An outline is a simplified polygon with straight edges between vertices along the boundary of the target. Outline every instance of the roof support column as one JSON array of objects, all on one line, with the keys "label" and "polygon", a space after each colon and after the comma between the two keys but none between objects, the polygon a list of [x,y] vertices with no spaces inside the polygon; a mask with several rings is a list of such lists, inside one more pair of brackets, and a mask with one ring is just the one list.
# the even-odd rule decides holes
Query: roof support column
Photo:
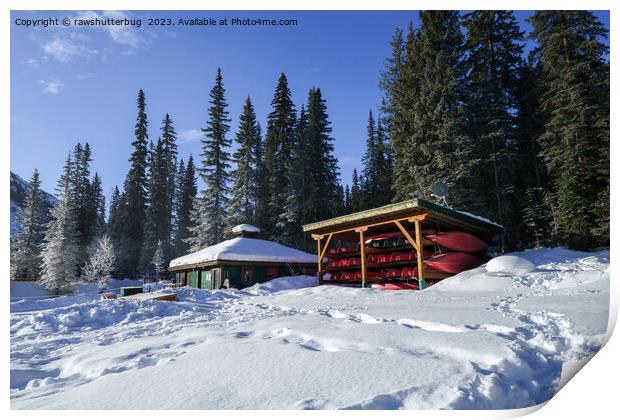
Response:
[{"label": "roof support column", "polygon": [[311,235],[317,242],[318,268],[319,280],[319,284],[321,284],[323,279],[323,266],[322,262],[326,251],[329,245],[333,235],[331,232],[328,236],[326,241],[323,247],[321,245],[321,241],[325,235]]},{"label": "roof support column", "polygon": [[362,280],[362,288],[364,288],[366,283],[367,277],[366,255],[365,244],[365,232],[367,229],[367,227],[363,227],[355,229],[359,234],[360,252]]},{"label": "roof support column", "polygon": [[423,256],[422,237],[421,233],[420,220],[415,220],[414,222],[416,235],[417,247],[418,248],[417,253],[418,278],[418,283],[420,291],[426,287],[426,283],[424,279],[424,269]]}]

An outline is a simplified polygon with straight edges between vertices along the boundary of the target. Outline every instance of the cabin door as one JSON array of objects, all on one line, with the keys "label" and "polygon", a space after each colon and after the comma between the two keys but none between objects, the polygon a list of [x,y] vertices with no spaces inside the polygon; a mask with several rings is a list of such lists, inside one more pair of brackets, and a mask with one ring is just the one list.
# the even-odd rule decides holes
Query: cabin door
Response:
[{"label": "cabin door", "polygon": [[192,287],[198,287],[198,272],[194,270],[194,271],[189,272],[189,286]]},{"label": "cabin door", "polygon": [[211,272],[211,270],[205,270],[201,271],[201,277],[200,288],[203,289],[212,289]]}]

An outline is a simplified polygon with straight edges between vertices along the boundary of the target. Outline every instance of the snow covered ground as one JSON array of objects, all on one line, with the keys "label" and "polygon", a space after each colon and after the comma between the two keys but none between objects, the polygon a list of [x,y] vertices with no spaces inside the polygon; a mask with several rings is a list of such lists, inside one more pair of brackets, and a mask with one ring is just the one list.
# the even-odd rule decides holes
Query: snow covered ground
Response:
[{"label": "snow covered ground", "polygon": [[609,252],[581,253],[558,248],[526,251],[518,254],[536,264],[533,272],[514,277],[487,273],[485,266],[453,277],[424,291],[388,291],[327,286],[314,287],[310,277],[286,278],[240,291],[178,290],[179,302],[101,301],[91,291],[64,298],[11,301],[11,408],[135,408],[150,409],[173,408],[266,409],[285,408],[474,409],[516,408],[539,404],[553,396],[564,362],[581,358],[599,350],[607,327],[609,304]]}]

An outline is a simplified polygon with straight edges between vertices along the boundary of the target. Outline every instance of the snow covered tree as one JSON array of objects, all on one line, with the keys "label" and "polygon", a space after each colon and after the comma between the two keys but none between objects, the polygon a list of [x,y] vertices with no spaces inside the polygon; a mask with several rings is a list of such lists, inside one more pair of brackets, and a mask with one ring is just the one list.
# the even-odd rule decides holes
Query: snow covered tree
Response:
[{"label": "snow covered tree", "polygon": [[282,73],[279,78],[272,102],[272,110],[268,116],[264,155],[264,167],[266,171],[266,184],[268,188],[266,196],[269,200],[266,210],[265,225],[261,227],[268,238],[276,240],[286,234],[276,227],[278,222],[285,209],[290,187],[288,173],[293,147],[295,142],[296,114],[286,76]]},{"label": "snow covered tree", "polygon": [[539,43],[534,52],[535,60],[540,64],[541,108],[544,115],[544,132],[537,138],[552,186],[552,199],[556,226],[563,243],[575,248],[586,248],[606,244],[608,240],[609,202],[609,179],[610,116],[609,99],[610,93],[608,48],[604,41],[608,33],[600,21],[589,11],[537,11],[529,20],[533,27],[531,37]]},{"label": "snow covered tree", "polygon": [[156,279],[159,280],[161,275],[165,270],[165,264],[163,246],[161,240],[157,244],[155,252],[152,259],[152,263]]},{"label": "snow covered tree", "polygon": [[232,194],[227,224],[227,233],[231,231],[232,227],[244,223],[255,223],[256,190],[257,186],[256,178],[257,164],[256,148],[261,142],[259,130],[256,119],[256,115],[249,95],[245,102],[242,113],[239,119],[239,127],[235,139],[237,146],[237,151],[232,155],[236,166],[235,170],[231,173],[232,183]]},{"label": "snow covered tree", "polygon": [[48,290],[57,294],[63,294],[71,291],[73,281],[77,278],[80,251],[78,241],[77,218],[70,187],[67,186],[57,207],[52,210],[52,221],[48,224],[45,234],[45,238],[42,250],[42,260],[40,283]]},{"label": "snow covered tree", "polygon": [[101,291],[107,289],[107,284],[115,265],[115,255],[111,239],[106,233],[94,241],[94,243],[91,247],[88,260],[82,269],[82,275],[87,281],[94,282],[98,282],[100,292]]},{"label": "snow covered tree", "polygon": [[223,240],[225,235],[225,224],[229,202],[229,186],[230,176],[229,172],[231,159],[230,154],[227,150],[231,145],[231,140],[226,138],[227,133],[230,128],[224,87],[222,81],[221,69],[218,68],[215,84],[210,93],[210,101],[209,116],[206,128],[202,129],[205,137],[202,141],[202,166],[199,170],[200,175],[206,186],[197,201],[197,206],[193,215],[193,225],[190,229],[193,235],[190,239],[191,249],[195,251]]},{"label": "snow covered tree", "polygon": [[144,226],[146,218],[147,192],[147,178],[146,174],[148,153],[148,121],[145,109],[146,105],[144,91],[140,89],[137,100],[138,114],[134,132],[135,138],[132,143],[133,149],[130,159],[130,168],[125,180],[123,198],[119,204],[121,236],[122,240],[120,249],[118,254],[117,270],[121,275],[131,278],[135,278],[138,272],[142,245],[144,241]]},{"label": "snow covered tree", "polygon": [[43,242],[45,231],[45,224],[49,217],[42,197],[41,184],[38,170],[35,169],[27,188],[23,204],[17,215],[17,220],[21,228],[18,234],[11,237],[11,270],[10,274],[12,279],[25,278],[31,278],[35,279],[39,277],[41,262],[41,246]]},{"label": "snow covered tree", "polygon": [[391,55],[387,58],[380,76],[379,86],[383,93],[383,97],[381,103],[381,110],[383,114],[383,122],[389,131],[393,117],[397,107],[396,98],[397,94],[396,90],[397,82],[401,75],[402,66],[405,59],[405,43],[402,29],[396,28],[391,40],[390,44],[392,48]]},{"label": "snow covered tree", "polygon": [[182,160],[179,165],[179,172],[177,177],[178,181],[176,220],[177,222],[175,234],[174,257],[176,257],[187,254],[189,247],[187,241],[190,237],[191,215],[194,210],[194,204],[197,191],[195,169],[192,156],[190,154],[186,168]]}]

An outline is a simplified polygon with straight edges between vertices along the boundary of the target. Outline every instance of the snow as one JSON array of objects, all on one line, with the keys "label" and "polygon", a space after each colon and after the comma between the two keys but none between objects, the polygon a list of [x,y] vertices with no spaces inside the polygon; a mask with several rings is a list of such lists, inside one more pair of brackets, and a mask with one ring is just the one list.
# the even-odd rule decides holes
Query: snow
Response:
[{"label": "snow", "polygon": [[248,224],[241,224],[234,227],[233,226],[232,232],[235,233],[247,232],[258,233],[261,231],[258,227]]},{"label": "snow", "polygon": [[505,228],[501,225],[483,217],[467,212],[453,209],[451,209],[469,217],[474,218],[479,220],[496,226],[502,229],[504,229]]},{"label": "snow", "polygon": [[388,291],[315,285],[315,278],[304,276],[281,278],[243,290],[176,289],[178,302],[101,300],[89,290],[64,299],[20,300],[11,303],[11,408],[16,409],[286,409],[374,408],[379,409],[489,409],[526,407],[542,403],[553,396],[564,364],[593,355],[604,342],[609,310],[609,251],[583,253],[559,248],[530,250],[515,255],[527,259],[537,267],[531,272],[515,276],[498,276],[480,267],[447,279],[423,291]]},{"label": "snow", "polygon": [[317,263],[317,256],[284,246],[274,242],[259,239],[239,237],[221,242],[198,251],[175,259],[170,262],[170,267],[172,267],[218,260],[237,261],[288,263]]},{"label": "snow", "polygon": [[496,257],[487,262],[486,267],[487,272],[500,275],[517,276],[525,274],[534,271],[535,267],[533,263],[524,258],[513,255],[505,255],[503,256]]}]

